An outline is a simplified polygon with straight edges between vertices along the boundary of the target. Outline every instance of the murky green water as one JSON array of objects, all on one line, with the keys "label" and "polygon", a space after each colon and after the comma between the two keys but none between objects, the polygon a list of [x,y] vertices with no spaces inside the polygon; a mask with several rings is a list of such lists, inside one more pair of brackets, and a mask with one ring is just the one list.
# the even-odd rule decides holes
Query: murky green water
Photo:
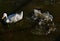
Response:
[{"label": "murky green water", "polygon": [[[58,37],[60,33],[60,27],[59,29],[60,25],[60,19],[59,21],[60,15],[60,13],[59,15],[60,11],[60,2],[59,4],[60,1],[58,0],[55,1],[57,2],[52,5],[48,2],[47,1],[45,5],[45,2],[37,0],[33,0],[30,2],[24,5],[24,7],[22,4],[22,8],[20,5],[17,5],[21,3],[17,3],[19,2],[15,0],[14,2],[14,0],[12,1],[13,0],[7,1],[9,0],[4,1],[4,0],[3,1],[1,0],[0,3],[0,17],[2,17],[2,13],[5,12],[9,13],[12,12],[16,12],[14,11],[19,12],[22,10],[24,11],[24,19],[23,20],[16,23],[9,24],[7,25],[3,25],[0,21],[0,41],[55,41],[56,37]],[[41,8],[43,10],[49,10],[52,14],[54,17],[54,21],[56,25],[57,30],[55,31],[57,32],[54,32],[47,36],[41,35],[43,36],[33,35],[30,31],[30,29],[35,26],[32,25],[35,23],[33,23],[25,18],[25,17],[29,16],[31,11],[33,11],[34,8]],[[9,15],[9,14],[8,13],[8,15]]]}]

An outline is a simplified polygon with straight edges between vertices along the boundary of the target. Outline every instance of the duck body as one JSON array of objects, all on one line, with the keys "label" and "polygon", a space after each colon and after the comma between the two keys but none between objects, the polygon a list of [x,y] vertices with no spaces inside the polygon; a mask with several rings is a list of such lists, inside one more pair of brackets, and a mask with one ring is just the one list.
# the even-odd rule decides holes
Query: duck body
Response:
[{"label": "duck body", "polygon": [[6,23],[14,23],[18,21],[23,19],[23,11],[20,12],[22,13],[17,14],[19,13],[12,14],[6,17],[4,20]]},{"label": "duck body", "polygon": [[36,35],[47,35],[51,33],[51,31],[55,31],[56,30],[55,25],[53,21],[53,16],[47,11],[48,12],[43,12],[42,14],[41,10],[35,9],[34,8],[34,13],[33,14],[35,15],[32,15],[32,18],[35,22],[36,26],[33,27],[35,27],[31,32]]}]

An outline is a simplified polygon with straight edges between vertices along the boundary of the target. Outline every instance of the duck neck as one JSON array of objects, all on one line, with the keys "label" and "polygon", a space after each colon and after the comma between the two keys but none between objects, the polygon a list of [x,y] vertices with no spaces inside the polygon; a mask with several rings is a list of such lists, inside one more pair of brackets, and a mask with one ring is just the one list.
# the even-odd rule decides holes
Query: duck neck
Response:
[{"label": "duck neck", "polygon": [[6,18],[8,18],[7,15]]}]

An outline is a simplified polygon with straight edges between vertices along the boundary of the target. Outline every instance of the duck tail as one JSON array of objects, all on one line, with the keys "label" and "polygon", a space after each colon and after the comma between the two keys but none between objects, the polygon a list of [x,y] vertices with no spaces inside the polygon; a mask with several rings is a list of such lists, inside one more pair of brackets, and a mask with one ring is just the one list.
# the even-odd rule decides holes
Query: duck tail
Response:
[{"label": "duck tail", "polygon": [[23,19],[23,11],[21,11],[20,15]]}]

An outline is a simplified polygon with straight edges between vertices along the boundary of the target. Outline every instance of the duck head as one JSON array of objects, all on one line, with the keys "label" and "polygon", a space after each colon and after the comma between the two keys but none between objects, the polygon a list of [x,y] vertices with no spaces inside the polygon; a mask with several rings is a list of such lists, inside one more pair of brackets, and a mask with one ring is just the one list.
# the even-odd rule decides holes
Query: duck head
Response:
[{"label": "duck head", "polygon": [[3,15],[2,19],[7,18],[7,13],[3,13]]},{"label": "duck head", "polygon": [[34,12],[35,16],[41,15],[41,13],[42,15],[41,10],[34,9]]},{"label": "duck head", "polygon": [[10,22],[7,16],[7,13],[4,13],[2,19],[6,19],[5,20],[6,23],[10,23]]}]

